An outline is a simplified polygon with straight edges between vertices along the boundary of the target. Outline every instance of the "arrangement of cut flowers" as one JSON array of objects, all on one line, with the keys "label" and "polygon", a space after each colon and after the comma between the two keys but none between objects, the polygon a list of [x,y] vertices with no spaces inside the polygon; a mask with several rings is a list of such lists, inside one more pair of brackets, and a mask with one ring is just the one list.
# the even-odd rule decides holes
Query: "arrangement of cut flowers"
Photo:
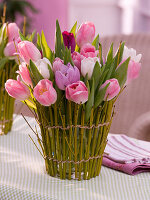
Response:
[{"label": "arrangement of cut flowers", "polygon": [[[18,65],[23,61],[17,52],[18,52],[18,45],[20,41],[21,43],[21,39],[19,35],[19,29],[16,23],[4,23],[5,19],[2,18],[3,22],[0,29],[0,114],[0,134],[7,134],[11,129],[13,121],[14,102],[14,98],[10,97],[6,91],[5,88],[5,82],[9,79],[16,79],[17,74],[15,73],[18,68]],[[28,40],[32,41],[34,37],[35,32],[31,33],[33,34],[27,36]],[[4,11],[6,11],[5,8]]]},{"label": "arrangement of cut flowers", "polygon": [[10,78],[16,79],[16,75],[15,71],[16,71],[18,66],[17,61],[18,63],[16,54],[15,56],[16,51],[15,46],[19,41],[19,29],[15,23],[11,23],[9,24],[3,23],[3,24],[0,29],[0,135],[2,134],[6,134],[11,130],[13,119],[14,99],[9,96],[5,90],[5,83],[9,77]]},{"label": "arrangement of cut flowers", "polygon": [[43,157],[45,161],[46,170],[49,175],[59,177],[62,179],[69,179],[74,178],[79,180],[84,179],[89,179],[99,175],[101,168],[102,158],[107,141],[107,137],[112,121],[114,110],[114,104],[119,95],[127,84],[133,79],[137,78],[141,67],[140,61],[141,55],[136,55],[135,49],[129,49],[121,42],[114,56],[112,43],[106,58],[103,57],[102,46],[99,42],[99,35],[95,36],[95,27],[93,23],[89,22],[82,24],[77,30],[77,22],[73,27],[70,32],[64,31],[62,33],[58,21],[56,21],[55,51],[53,52],[47,44],[43,31],[41,35],[37,34],[37,46],[29,41],[20,33],[20,37],[22,41],[17,44],[18,54],[23,61],[19,67],[17,80],[10,79],[6,82],[5,87],[9,95],[24,102],[29,108],[34,115],[40,127],[41,134],[32,129],[36,135],[39,145],[33,141],[39,151]]}]

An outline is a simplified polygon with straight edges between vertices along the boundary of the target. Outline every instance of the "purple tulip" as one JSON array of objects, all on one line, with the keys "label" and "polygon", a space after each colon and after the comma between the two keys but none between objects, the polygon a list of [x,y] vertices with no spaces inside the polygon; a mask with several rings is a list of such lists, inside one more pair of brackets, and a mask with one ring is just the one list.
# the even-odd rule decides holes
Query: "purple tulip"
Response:
[{"label": "purple tulip", "polygon": [[59,89],[64,90],[65,90],[65,89],[68,85],[76,82],[80,80],[80,74],[79,70],[75,65],[74,67],[70,65],[72,64],[68,63],[67,65],[62,64],[61,68],[55,72],[55,80],[57,85]]},{"label": "purple tulip", "polygon": [[70,33],[66,31],[65,31],[62,33],[63,37],[64,45],[68,47],[68,50],[71,46],[71,53],[73,53],[74,52],[76,43],[75,42],[75,38],[73,33]]}]

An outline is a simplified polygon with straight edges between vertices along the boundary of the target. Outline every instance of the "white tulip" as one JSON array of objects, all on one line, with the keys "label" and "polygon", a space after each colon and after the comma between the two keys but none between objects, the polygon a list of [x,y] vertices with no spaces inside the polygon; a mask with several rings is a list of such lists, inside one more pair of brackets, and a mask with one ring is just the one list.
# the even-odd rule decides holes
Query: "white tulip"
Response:
[{"label": "white tulip", "polygon": [[140,62],[142,55],[140,54],[136,55],[136,50],[132,48],[130,48],[130,49],[125,46],[124,45],[123,59],[123,60],[129,58],[127,57],[131,57],[131,60],[137,63],[138,62]]},{"label": "white tulip", "polygon": [[39,59],[39,60],[35,62],[35,64],[38,69],[40,73],[45,79],[49,79],[50,77],[50,73],[48,68],[48,64],[51,68],[52,70],[52,66],[50,62],[47,58],[44,57],[43,59]]},{"label": "white tulip", "polygon": [[96,61],[98,61],[100,65],[100,61],[98,57],[92,57],[94,58],[88,57],[88,58],[84,58],[81,62],[81,73],[83,76],[83,77],[87,76],[85,75],[88,74],[88,80],[91,79],[93,72]]}]

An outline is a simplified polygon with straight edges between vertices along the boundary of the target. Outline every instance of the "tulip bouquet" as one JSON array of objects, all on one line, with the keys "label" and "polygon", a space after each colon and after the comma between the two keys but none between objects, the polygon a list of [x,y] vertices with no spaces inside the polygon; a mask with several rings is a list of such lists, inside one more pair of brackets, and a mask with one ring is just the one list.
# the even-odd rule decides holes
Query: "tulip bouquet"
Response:
[{"label": "tulip bouquet", "polygon": [[11,78],[16,79],[16,75],[15,71],[17,70],[18,63],[17,65],[17,56],[14,54],[16,53],[15,44],[18,43],[19,39],[19,29],[15,23],[11,23],[7,24],[5,23],[1,26],[0,31],[0,134],[7,134],[10,130],[12,125],[13,119],[14,99],[9,96],[5,90],[4,84],[8,78]]},{"label": "tulip bouquet", "polygon": [[113,116],[113,106],[117,98],[124,88],[130,81],[138,76],[140,68],[140,62],[141,55],[137,55],[135,50],[124,47],[124,43],[121,43],[115,55],[113,55],[113,43],[111,46],[105,59],[103,56],[102,47],[99,41],[99,35],[95,38],[95,27],[93,23],[89,22],[83,24],[76,30],[77,24],[76,22],[70,32],[64,31],[62,33],[58,21],[56,21],[56,32],[55,51],[51,50],[46,41],[43,31],[41,35],[37,34],[37,46],[29,41],[20,33],[20,37],[22,41],[18,43],[18,54],[23,61],[19,67],[17,80],[10,79],[6,82],[5,87],[9,95],[24,102],[33,113],[40,127],[41,134],[38,134],[37,130],[33,130],[37,137],[38,144],[33,141],[39,151],[45,160],[46,172],[52,176],[56,176],[62,179],[69,179],[74,178],[79,180],[84,179],[89,179],[99,175],[102,162],[102,158]]}]

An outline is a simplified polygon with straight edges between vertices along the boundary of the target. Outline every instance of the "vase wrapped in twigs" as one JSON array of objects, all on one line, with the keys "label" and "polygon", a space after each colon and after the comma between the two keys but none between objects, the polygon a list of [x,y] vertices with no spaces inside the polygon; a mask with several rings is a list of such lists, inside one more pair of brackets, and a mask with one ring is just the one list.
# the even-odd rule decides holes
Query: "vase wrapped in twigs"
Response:
[{"label": "vase wrapped in twigs", "polygon": [[12,61],[7,63],[6,63],[3,69],[1,70],[0,71],[0,105],[0,113],[1,111],[0,118],[0,134],[7,134],[11,129],[13,120],[14,104],[14,98],[10,97],[6,91],[5,88],[5,82],[10,78],[15,79],[16,77],[15,71],[17,70],[17,66],[14,61],[13,63]]},{"label": "vase wrapped in twigs", "polygon": [[16,72],[18,64],[17,63],[17,56],[15,55],[16,51],[17,40],[19,40],[19,29],[15,23],[11,23],[9,24],[5,23],[1,26],[0,31],[0,134],[7,134],[11,129],[12,124],[13,120],[14,103],[14,99],[8,95],[5,89],[5,82],[9,79],[15,79],[16,77]]},{"label": "vase wrapped in twigs", "polygon": [[[112,121],[113,113],[113,101],[106,102],[101,106],[96,109],[92,109],[90,114],[90,118],[88,123],[86,123],[85,118],[85,109],[83,105],[79,105],[74,103],[70,101],[66,101],[66,108],[64,114],[60,107],[56,105],[56,104],[50,108],[47,108],[37,103],[37,107],[38,117],[37,122],[39,123],[41,131],[42,141],[41,145],[43,150],[43,156],[45,160],[46,170],[49,175],[53,176],[57,176],[63,179],[69,179],[74,178],[79,180],[84,179],[89,179],[93,177],[98,176],[101,168],[102,158],[104,151],[106,145],[108,132]],[[37,136],[39,139],[40,137],[38,134]]]},{"label": "vase wrapped in twigs", "polygon": [[[103,155],[107,141],[107,137],[113,117],[114,111],[114,104],[118,97],[125,87],[130,81],[138,76],[140,68],[140,54],[136,56],[135,50],[124,47],[124,43],[120,43],[119,47],[115,55],[113,55],[113,44],[111,45],[106,58],[103,58],[102,47],[99,41],[99,34],[94,40],[95,32],[95,28],[94,24],[90,22],[82,24],[76,32],[77,22],[73,27],[70,32],[64,31],[62,34],[60,28],[58,21],[56,21],[56,34],[55,53],[50,49],[47,43],[43,32],[37,35],[37,47],[32,43],[28,41],[25,37],[21,37],[22,41],[18,46],[18,52],[24,62],[21,65],[19,72],[20,77],[16,81],[21,87],[20,91],[16,86],[12,80],[8,80],[5,87],[8,93],[13,97],[22,100],[29,108],[34,115],[37,122],[40,128],[41,134],[32,128],[26,119],[25,119],[28,124],[37,137],[38,144],[29,136],[43,157],[45,161],[46,170],[49,175],[63,179],[70,179],[74,178],[78,180],[91,178],[99,175],[101,168]],[[11,81],[11,87],[8,86]]]}]

